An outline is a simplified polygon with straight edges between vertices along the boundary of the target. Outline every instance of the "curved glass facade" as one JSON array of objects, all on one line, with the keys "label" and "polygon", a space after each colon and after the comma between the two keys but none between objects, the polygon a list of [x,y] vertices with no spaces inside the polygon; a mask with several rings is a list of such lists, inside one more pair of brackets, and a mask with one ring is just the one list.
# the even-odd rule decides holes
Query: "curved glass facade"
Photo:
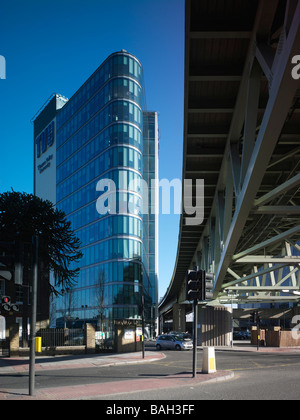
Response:
[{"label": "curved glass facade", "polygon": [[[96,322],[107,340],[113,339],[114,320],[137,319],[141,316],[139,311],[142,293],[144,293],[146,305],[146,320],[152,333],[157,301],[155,293],[156,286],[150,261],[149,240],[149,218],[145,220],[141,210],[143,206],[142,184],[144,180],[144,164],[148,165],[149,160],[145,158],[143,150],[144,140],[143,134],[144,122],[143,70],[139,61],[129,53],[122,51],[111,55],[55,115],[56,157],[56,207],[65,212],[82,244],[83,257],[79,264],[80,270],[78,281],[72,290],[65,291],[55,302],[55,316],[57,325],[71,321],[83,321]],[[116,211],[99,214],[96,204],[100,196],[108,191],[98,189],[97,185],[100,180],[112,180],[116,189]]]}]

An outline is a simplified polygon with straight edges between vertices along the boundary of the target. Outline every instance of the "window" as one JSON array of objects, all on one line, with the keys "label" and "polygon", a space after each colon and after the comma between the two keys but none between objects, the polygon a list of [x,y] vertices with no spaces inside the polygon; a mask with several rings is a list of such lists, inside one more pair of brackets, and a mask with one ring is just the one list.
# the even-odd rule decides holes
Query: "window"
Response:
[{"label": "window", "polygon": [[133,149],[130,149],[129,152],[129,163],[130,167],[134,167],[134,153]]},{"label": "window", "polygon": [[128,219],[130,219],[126,216],[124,216],[123,219],[123,232],[124,234],[128,234],[129,233],[129,229],[128,225],[129,221]]},{"label": "window", "polygon": [[123,218],[124,217],[120,216],[118,218],[118,234],[122,234],[123,232]]},{"label": "window", "polygon": [[124,258],[129,258],[129,241],[125,239],[123,243],[123,248],[124,246],[123,252]]},{"label": "window", "polygon": [[129,220],[129,233],[132,234],[133,234],[134,230],[134,218],[130,217]]},{"label": "window", "polygon": [[129,90],[132,94],[134,91],[134,85],[132,81],[130,81],[129,84]]},{"label": "window", "polygon": [[138,77],[138,65],[136,61],[134,61],[134,76],[137,77]]},{"label": "window", "polygon": [[129,58],[129,73],[132,74],[133,74],[133,70],[134,72],[133,67],[133,59]]},{"label": "window", "polygon": [[16,303],[22,304],[23,302],[23,286],[21,285],[16,285]]}]

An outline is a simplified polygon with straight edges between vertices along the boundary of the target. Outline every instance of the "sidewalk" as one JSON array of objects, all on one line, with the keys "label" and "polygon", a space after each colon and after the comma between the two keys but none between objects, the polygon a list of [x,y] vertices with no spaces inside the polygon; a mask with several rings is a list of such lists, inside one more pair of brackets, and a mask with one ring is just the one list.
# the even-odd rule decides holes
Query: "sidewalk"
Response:
[{"label": "sidewalk", "polygon": [[[130,380],[115,382],[109,382],[96,384],[82,385],[36,389],[35,396],[28,396],[28,389],[0,389],[0,400],[68,400],[95,399],[105,396],[108,400],[110,395],[114,395],[130,391],[131,392],[154,389],[175,387],[200,384],[204,382],[226,380],[233,377],[233,373],[228,371],[219,371],[209,374],[204,374],[198,373],[196,378],[192,378],[192,373],[187,373],[151,378]],[[57,356],[53,357],[43,356],[36,356],[35,372],[44,370],[71,369],[93,367],[103,367],[115,365],[124,365],[136,363],[148,363],[161,360],[165,358],[164,353],[155,351],[146,351],[144,360],[141,352],[135,353],[113,354],[103,354],[76,356]],[[0,358],[0,375],[29,372],[29,357],[23,357],[21,358]]]}]

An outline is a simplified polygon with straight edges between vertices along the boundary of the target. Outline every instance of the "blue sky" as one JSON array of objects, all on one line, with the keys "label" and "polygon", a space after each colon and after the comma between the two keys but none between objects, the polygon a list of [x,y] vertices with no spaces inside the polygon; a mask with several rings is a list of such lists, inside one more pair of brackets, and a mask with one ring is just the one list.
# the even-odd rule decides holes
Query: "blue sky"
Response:
[{"label": "blue sky", "polygon": [[[111,53],[124,49],[136,56],[143,65],[146,90],[147,109],[158,111],[160,115],[160,153],[159,176],[170,180],[182,177],[184,60],[184,0],[2,0],[0,20],[0,55],[4,56],[6,61],[6,80],[0,80],[0,133],[1,153],[0,192],[9,190],[33,192],[33,127],[30,121],[35,114],[52,93],[59,93],[69,98]],[[160,215],[159,224],[159,296],[163,296],[172,276],[177,249],[179,226],[179,215]]]}]

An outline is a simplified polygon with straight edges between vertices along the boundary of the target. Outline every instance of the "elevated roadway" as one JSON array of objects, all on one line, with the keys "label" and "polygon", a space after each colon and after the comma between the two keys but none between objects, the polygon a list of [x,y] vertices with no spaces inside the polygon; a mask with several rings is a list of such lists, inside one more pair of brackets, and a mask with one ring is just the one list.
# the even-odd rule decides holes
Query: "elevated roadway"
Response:
[{"label": "elevated roadway", "polygon": [[217,303],[297,302],[300,297],[299,253],[300,226],[300,64],[300,25],[300,1],[254,0],[186,0],[184,130],[182,179],[192,179],[194,186],[191,197],[195,206],[197,200],[195,184],[197,179],[204,179],[204,195],[203,220],[201,224],[197,223],[196,216],[184,211],[184,201],[180,224],[177,255],[173,275],[166,293],[159,305],[160,314],[167,313],[175,303],[185,304],[185,271],[196,265],[214,274],[214,298]]}]

